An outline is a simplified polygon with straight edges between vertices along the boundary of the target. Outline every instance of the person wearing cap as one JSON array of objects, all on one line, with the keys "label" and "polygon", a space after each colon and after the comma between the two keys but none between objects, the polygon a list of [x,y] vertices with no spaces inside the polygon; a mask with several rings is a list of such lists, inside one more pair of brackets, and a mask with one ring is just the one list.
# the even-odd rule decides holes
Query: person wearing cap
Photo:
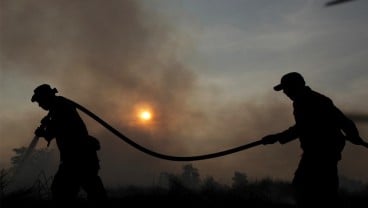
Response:
[{"label": "person wearing cap", "polygon": [[40,107],[49,113],[41,120],[41,126],[35,130],[35,136],[44,137],[48,143],[55,138],[60,155],[60,162],[58,170],[55,175],[51,187],[52,195],[58,207],[64,207],[73,205],[78,194],[80,188],[83,188],[87,194],[90,201],[102,206],[106,199],[106,192],[98,172],[100,168],[97,153],[100,147],[98,140],[88,134],[87,128],[78,113],[75,106],[65,98],[61,96],[56,96],[57,88],[52,88],[47,84],[42,84],[35,89],[31,101],[37,102]]},{"label": "person wearing cap", "polygon": [[354,144],[364,146],[368,148],[368,143],[363,140],[360,136],[356,125],[340,110],[335,106],[331,99],[311,89],[306,83],[302,75],[296,72],[290,72],[283,76],[280,83],[274,87],[274,91],[283,91],[285,95],[291,99],[293,104],[295,124],[289,128],[279,133],[268,135],[262,138],[263,144],[265,145],[277,142],[285,144],[298,138],[303,152],[294,176],[292,183],[295,195],[296,202],[298,207],[310,207],[318,205],[327,206],[338,205],[338,189],[339,185],[338,174],[338,163],[341,159],[341,154],[347,140]]}]

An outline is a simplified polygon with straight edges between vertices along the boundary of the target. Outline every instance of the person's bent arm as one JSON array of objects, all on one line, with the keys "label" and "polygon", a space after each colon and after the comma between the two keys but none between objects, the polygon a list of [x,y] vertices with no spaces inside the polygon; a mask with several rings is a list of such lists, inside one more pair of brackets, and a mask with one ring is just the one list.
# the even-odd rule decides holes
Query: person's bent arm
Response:
[{"label": "person's bent arm", "polygon": [[39,137],[43,137],[48,143],[47,145],[48,147],[51,141],[55,136],[54,133],[53,126],[52,122],[50,118],[50,117],[49,113],[48,115],[44,117],[41,121],[41,125],[34,131],[35,135]]},{"label": "person's bent arm", "polygon": [[360,137],[359,132],[354,122],[349,118],[342,113],[338,108],[334,107],[334,110],[336,118],[342,130],[346,136],[347,140],[354,144],[364,146],[368,148],[368,142],[365,141]]}]

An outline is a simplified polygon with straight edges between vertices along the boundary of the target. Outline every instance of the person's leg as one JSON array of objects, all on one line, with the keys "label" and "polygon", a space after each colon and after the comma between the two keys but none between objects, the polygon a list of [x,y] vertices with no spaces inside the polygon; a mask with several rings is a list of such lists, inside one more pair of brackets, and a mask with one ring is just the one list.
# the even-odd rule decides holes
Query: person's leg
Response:
[{"label": "person's leg", "polygon": [[297,177],[294,177],[293,184],[294,197],[296,201],[296,206],[299,208],[315,207],[318,205],[313,203],[315,200],[311,197],[310,188],[307,186],[309,185],[303,182],[305,181],[301,181],[301,179]]},{"label": "person's leg", "polygon": [[338,198],[338,183],[337,166],[334,161],[322,160],[315,160],[311,161],[303,160],[296,171],[294,181],[293,179],[293,184],[298,207],[309,207],[313,206],[332,207],[338,207],[339,203]]},{"label": "person's leg", "polygon": [[84,189],[87,194],[88,200],[97,207],[108,207],[107,193],[101,179],[97,174],[93,173],[94,174],[88,173],[90,174],[85,174],[81,183],[82,188]]},{"label": "person's leg", "polygon": [[294,176],[292,184],[293,185],[294,195],[296,202],[298,208],[313,207],[317,207],[320,203],[319,193],[320,189],[319,188],[320,184],[318,174],[319,171],[314,160],[310,158],[303,156],[300,161],[297,169]]},{"label": "person's leg", "polygon": [[305,158],[302,158],[299,162],[298,167],[295,172],[294,175],[294,177],[292,183],[294,198],[296,202],[296,206],[299,208],[307,207],[306,203],[309,201],[307,197],[308,196],[306,190],[307,166],[306,168],[307,164]]},{"label": "person's leg", "polygon": [[342,204],[339,202],[338,191],[339,185],[338,178],[337,165],[333,162],[329,162],[331,163],[325,163],[321,169],[320,167],[321,171],[317,180],[319,185],[316,194],[321,202],[322,206],[335,207],[340,207],[338,206]]},{"label": "person's leg", "polygon": [[73,205],[76,199],[76,197],[79,191],[79,187],[70,171],[61,165],[60,165],[58,170],[54,177],[51,187],[52,197],[56,207],[67,207]]}]

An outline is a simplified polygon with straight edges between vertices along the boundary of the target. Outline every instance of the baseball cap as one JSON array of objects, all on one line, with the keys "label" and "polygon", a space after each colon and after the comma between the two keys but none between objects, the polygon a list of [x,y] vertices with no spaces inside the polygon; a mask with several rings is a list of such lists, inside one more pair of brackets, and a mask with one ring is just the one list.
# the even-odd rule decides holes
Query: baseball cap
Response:
[{"label": "baseball cap", "polygon": [[300,74],[297,72],[292,72],[285,74],[281,79],[280,84],[279,84],[273,87],[275,91],[280,91],[286,88],[294,88],[298,87],[305,86],[305,81],[301,74]]}]

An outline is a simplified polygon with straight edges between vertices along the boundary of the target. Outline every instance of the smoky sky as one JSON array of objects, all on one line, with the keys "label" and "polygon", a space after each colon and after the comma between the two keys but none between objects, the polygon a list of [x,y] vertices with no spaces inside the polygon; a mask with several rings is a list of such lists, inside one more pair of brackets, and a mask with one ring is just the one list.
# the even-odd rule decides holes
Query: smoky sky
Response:
[{"label": "smoky sky", "polygon": [[[97,1],[41,1],[34,3],[23,1],[3,1],[1,9],[1,52],[2,74],[9,77],[15,74],[24,77],[35,80],[33,88],[45,82],[58,89],[61,94],[89,107],[114,125],[122,129],[131,136],[137,139],[151,137],[148,133],[136,126],[132,111],[136,105],[148,105],[155,111],[155,128],[160,139],[155,142],[160,144],[161,150],[170,149],[183,149],[180,145],[172,146],[167,138],[173,138],[181,119],[180,115],[187,114],[187,101],[195,83],[195,77],[193,73],[175,59],[175,45],[169,45],[170,39],[170,29],[159,22],[153,22],[143,14],[136,1],[111,1],[107,4]],[[9,135],[12,128],[2,127],[3,135]],[[9,119],[8,127],[22,121]],[[141,144],[149,145],[149,139],[145,139]],[[28,89],[28,97],[32,95],[32,89]],[[105,149],[112,149],[108,145]],[[120,154],[127,154],[122,150]],[[98,135],[103,134],[95,131]]]},{"label": "smoky sky", "polygon": [[[179,48],[191,41],[184,38],[175,30],[175,26],[168,23],[157,14],[143,9],[139,1],[121,0],[103,1],[98,0],[84,1],[80,0],[54,1],[42,0],[35,2],[16,0],[2,0],[1,4],[0,19],[0,42],[1,80],[6,103],[1,113],[1,121],[2,149],[4,158],[9,159],[12,148],[28,145],[35,127],[46,113],[30,100],[34,88],[40,84],[47,83],[58,89],[60,95],[72,99],[95,113],[136,142],[146,147],[165,154],[183,156],[196,155],[220,151],[257,140],[265,134],[277,132],[286,128],[293,123],[291,104],[282,98],[274,100],[275,96],[265,95],[232,102],[219,102],[216,90],[211,91],[201,88],[196,70],[191,68],[179,58]],[[124,143],[92,120],[81,113],[88,126],[89,132],[101,140],[102,148],[99,154],[101,162],[101,175],[107,185],[129,184],[147,184],[154,183],[160,171],[178,172],[185,163],[166,161],[143,154]],[[265,146],[221,158],[205,161],[193,162],[203,176],[212,175],[222,182],[229,182],[235,169],[256,177],[270,176],[290,179],[299,157],[298,143],[294,142],[286,147],[277,146],[271,147]],[[143,125],[136,119],[135,108],[148,106],[153,112],[153,119],[149,125]],[[9,162],[2,158],[1,164]],[[45,143],[41,141],[40,146],[44,147]],[[54,143],[50,148],[56,148]],[[352,175],[364,175],[358,173]]]}]

